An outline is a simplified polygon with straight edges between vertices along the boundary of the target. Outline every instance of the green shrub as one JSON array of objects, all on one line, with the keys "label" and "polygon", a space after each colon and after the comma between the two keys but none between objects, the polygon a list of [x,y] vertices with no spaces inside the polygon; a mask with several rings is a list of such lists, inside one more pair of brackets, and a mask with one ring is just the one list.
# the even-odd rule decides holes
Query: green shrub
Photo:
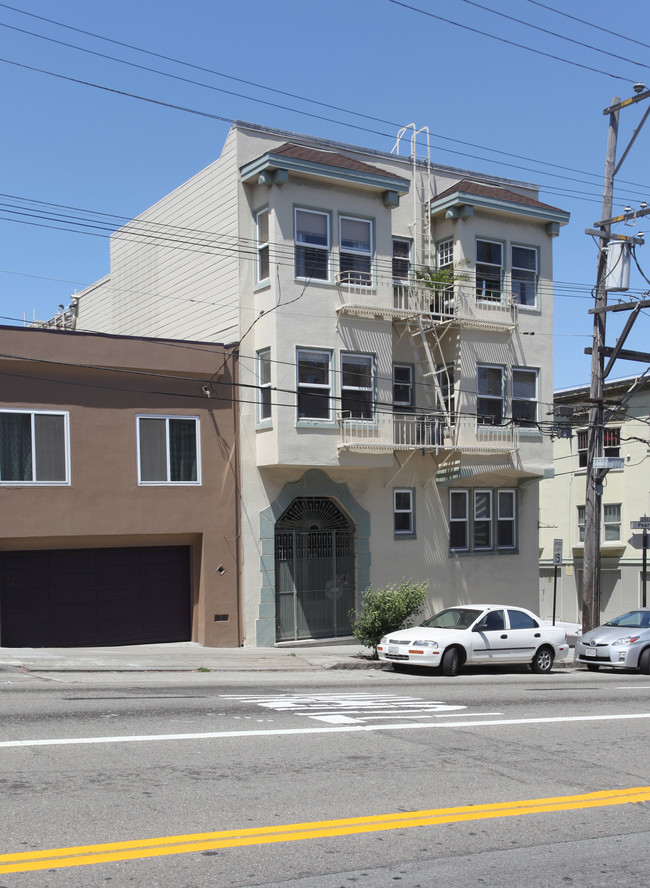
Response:
[{"label": "green shrub", "polygon": [[413,623],[409,618],[422,606],[427,594],[428,582],[416,583],[404,580],[399,584],[376,590],[370,587],[362,593],[361,611],[350,611],[350,617],[353,635],[363,644],[373,649],[375,658],[377,658],[377,646],[384,635],[401,628],[407,628]]}]

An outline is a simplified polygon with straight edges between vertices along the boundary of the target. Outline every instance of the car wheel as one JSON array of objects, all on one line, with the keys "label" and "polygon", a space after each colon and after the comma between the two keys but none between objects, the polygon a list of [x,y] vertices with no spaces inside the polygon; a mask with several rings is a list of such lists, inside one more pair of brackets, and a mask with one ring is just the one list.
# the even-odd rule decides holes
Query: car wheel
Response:
[{"label": "car wheel", "polygon": [[595,672],[599,670],[601,664],[589,663],[586,666],[586,667],[588,671]]},{"label": "car wheel", "polygon": [[642,652],[639,660],[639,664],[640,672],[644,674],[650,674],[650,648],[647,648]]},{"label": "car wheel", "polygon": [[541,647],[536,652],[531,663],[531,668],[534,673],[543,674],[550,672],[552,668],[554,660],[554,655],[551,649],[547,647]]},{"label": "car wheel", "polygon": [[450,647],[444,653],[441,662],[441,668],[444,675],[447,676],[453,677],[457,675],[460,667],[460,659],[458,649],[454,647]]}]

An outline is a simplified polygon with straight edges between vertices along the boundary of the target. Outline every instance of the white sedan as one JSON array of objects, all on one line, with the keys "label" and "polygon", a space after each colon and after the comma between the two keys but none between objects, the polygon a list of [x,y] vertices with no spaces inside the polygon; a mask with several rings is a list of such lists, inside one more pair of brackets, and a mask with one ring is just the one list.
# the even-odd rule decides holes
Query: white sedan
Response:
[{"label": "white sedan", "polygon": [[379,659],[395,663],[439,667],[446,676],[455,676],[463,665],[479,665],[530,664],[534,673],[549,673],[555,660],[565,658],[569,651],[565,630],[542,620],[531,612],[523,608],[504,605],[468,605],[447,608],[415,627],[391,632],[382,638],[377,648]]}]

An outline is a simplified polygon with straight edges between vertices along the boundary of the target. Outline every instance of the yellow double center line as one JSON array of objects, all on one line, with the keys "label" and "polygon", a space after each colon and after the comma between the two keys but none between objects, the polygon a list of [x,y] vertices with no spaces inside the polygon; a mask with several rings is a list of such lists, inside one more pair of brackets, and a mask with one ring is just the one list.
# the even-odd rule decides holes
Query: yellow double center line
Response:
[{"label": "yellow double center line", "polygon": [[505,817],[635,803],[650,801],[650,786],[611,791],[601,791],[585,794],[482,805],[475,805],[332,820],[193,834],[0,855],[0,873],[23,872],[104,863],[210,850],[313,839]]}]

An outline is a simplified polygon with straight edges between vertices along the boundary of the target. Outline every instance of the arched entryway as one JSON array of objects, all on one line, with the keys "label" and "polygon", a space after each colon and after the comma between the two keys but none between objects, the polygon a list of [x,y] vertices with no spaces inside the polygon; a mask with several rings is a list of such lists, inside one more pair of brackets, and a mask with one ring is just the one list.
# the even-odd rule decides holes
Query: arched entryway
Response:
[{"label": "arched entryway", "polygon": [[350,634],[349,612],[355,605],[354,525],[333,499],[326,497],[305,496],[295,498],[277,521],[275,527],[275,562],[277,642],[304,638],[335,637]]}]

